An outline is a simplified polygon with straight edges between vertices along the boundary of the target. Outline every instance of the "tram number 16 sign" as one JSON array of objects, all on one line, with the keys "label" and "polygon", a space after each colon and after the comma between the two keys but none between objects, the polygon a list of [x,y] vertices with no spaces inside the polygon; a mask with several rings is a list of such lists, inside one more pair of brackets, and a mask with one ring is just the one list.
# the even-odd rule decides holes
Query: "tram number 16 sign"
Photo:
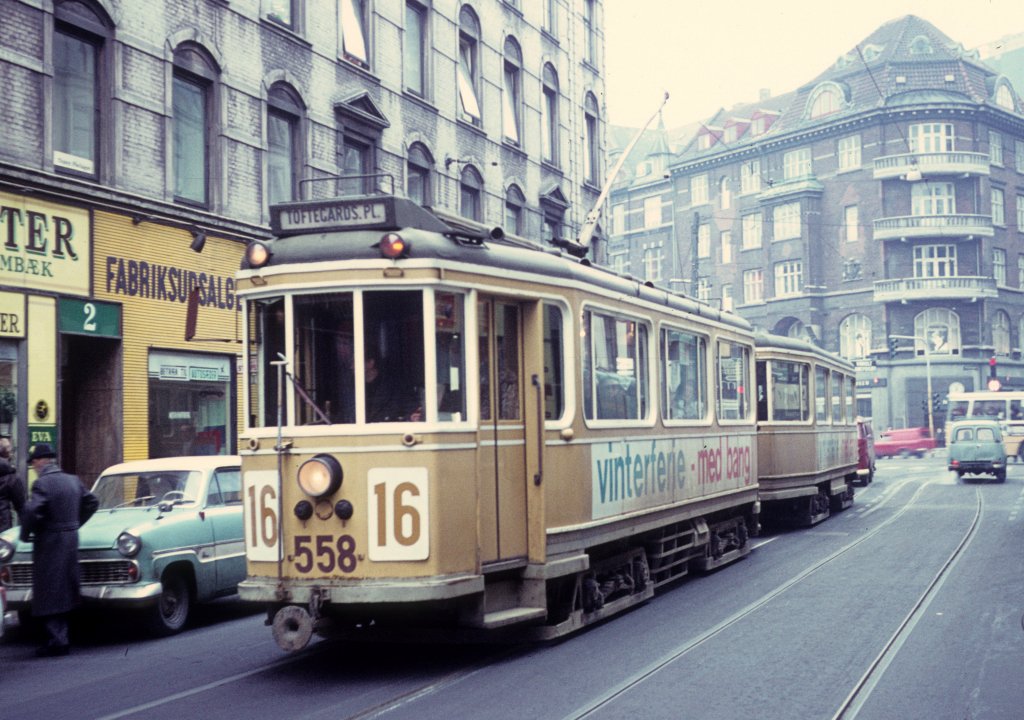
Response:
[{"label": "tram number 16 sign", "polygon": [[368,535],[369,557],[371,561],[400,561],[423,560],[429,558],[429,518],[428,473],[427,468],[375,468],[368,471]]},{"label": "tram number 16 sign", "polygon": [[246,551],[249,561],[276,562],[279,557],[278,518],[280,509],[280,491],[277,471],[247,471],[244,475],[244,518]]}]

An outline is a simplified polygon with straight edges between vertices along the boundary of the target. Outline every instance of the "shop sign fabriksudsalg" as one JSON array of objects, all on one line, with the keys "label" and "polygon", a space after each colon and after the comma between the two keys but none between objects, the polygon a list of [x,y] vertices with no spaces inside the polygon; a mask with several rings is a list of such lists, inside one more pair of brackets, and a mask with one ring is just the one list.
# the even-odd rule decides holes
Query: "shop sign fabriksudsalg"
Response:
[{"label": "shop sign fabriksudsalg", "polygon": [[91,217],[88,210],[0,192],[0,284],[75,295],[89,296],[91,260]]}]

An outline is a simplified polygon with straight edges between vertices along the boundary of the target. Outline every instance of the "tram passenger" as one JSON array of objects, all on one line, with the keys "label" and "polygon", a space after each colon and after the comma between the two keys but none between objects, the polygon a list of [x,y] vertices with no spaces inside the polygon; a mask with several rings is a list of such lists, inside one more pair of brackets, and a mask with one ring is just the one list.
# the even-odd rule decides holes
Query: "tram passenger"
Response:
[{"label": "tram passenger", "polygon": [[366,422],[411,421],[422,421],[422,407],[417,406],[415,401],[405,394],[393,378],[389,378],[382,372],[379,353],[374,349],[368,347],[365,354],[365,388]]}]

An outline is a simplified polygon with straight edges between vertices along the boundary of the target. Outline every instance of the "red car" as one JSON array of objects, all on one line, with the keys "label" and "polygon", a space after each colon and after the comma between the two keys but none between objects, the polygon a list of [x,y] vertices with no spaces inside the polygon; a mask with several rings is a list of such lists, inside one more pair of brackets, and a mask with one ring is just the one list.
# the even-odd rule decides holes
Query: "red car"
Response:
[{"label": "red car", "polygon": [[857,418],[858,436],[858,463],[857,476],[859,483],[866,486],[872,481],[875,469],[876,454],[875,441],[870,418]]},{"label": "red car", "polygon": [[925,426],[914,428],[891,429],[881,433],[874,443],[877,457],[908,457],[912,455],[918,457],[924,457],[928,452],[936,447],[936,441]]}]

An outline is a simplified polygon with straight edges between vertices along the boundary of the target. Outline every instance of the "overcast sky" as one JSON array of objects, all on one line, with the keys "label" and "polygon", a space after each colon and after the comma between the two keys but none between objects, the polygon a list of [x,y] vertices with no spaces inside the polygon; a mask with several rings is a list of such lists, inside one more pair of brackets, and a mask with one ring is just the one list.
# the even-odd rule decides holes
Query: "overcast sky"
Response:
[{"label": "overcast sky", "polygon": [[768,88],[773,95],[787,92],[812,79],[885,22],[911,13],[923,18],[969,49],[1024,30],[1024,0],[711,0],[605,0],[607,106],[611,123],[639,127],[653,114],[666,91],[671,95],[663,113],[667,127],[673,128],[711,116],[717,109],[756,100],[760,88]]}]

